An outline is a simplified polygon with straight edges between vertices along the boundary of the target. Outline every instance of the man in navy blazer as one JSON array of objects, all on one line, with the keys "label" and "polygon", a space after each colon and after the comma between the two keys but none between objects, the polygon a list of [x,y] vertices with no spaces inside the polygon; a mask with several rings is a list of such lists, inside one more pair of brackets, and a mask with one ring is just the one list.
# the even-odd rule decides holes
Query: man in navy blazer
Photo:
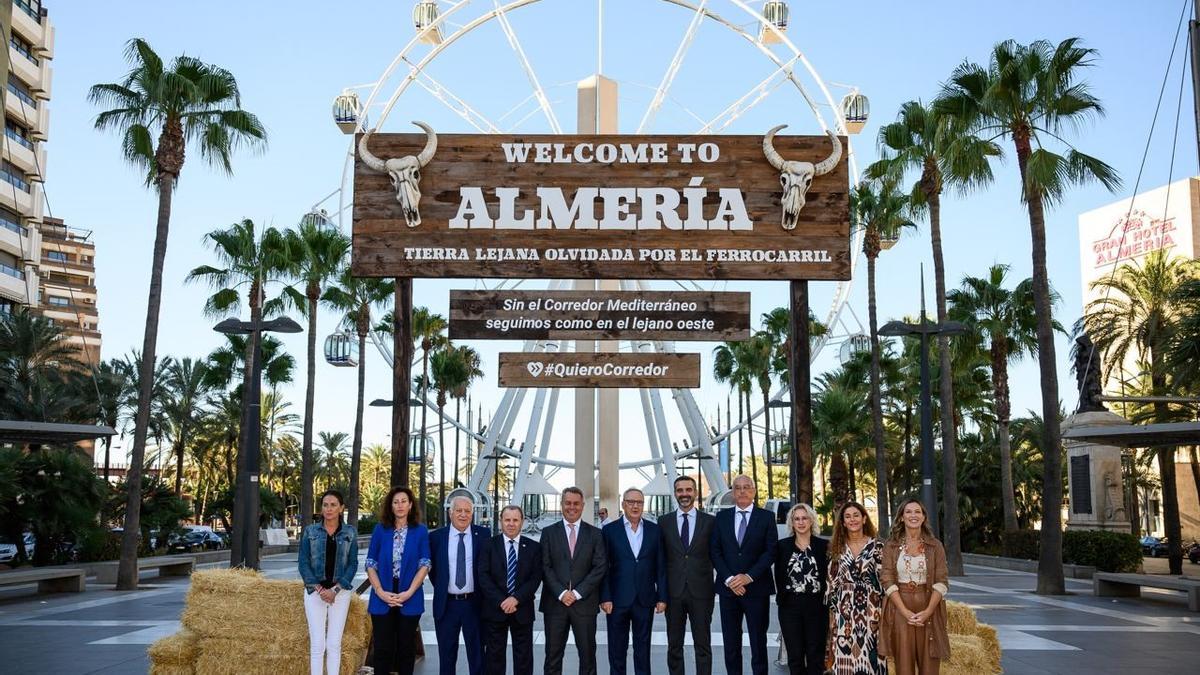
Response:
[{"label": "man in navy blazer", "polygon": [[430,578],[434,589],[433,608],[438,646],[440,675],[456,675],[460,632],[465,638],[469,675],[482,675],[483,655],[480,619],[481,596],[478,581],[478,565],[481,550],[491,537],[490,529],[473,524],[474,505],[471,499],[460,495],[451,501],[450,525],[437,529],[430,533]]},{"label": "man in navy blazer", "polygon": [[742,623],[744,618],[750,641],[753,675],[766,675],[768,671],[767,637],[770,596],[774,594],[774,582],[771,568],[776,556],[778,537],[774,513],[755,506],[756,489],[752,479],[740,474],[732,483],[735,506],[717,514],[710,540],[710,553],[716,573],[715,583],[719,597],[724,656],[727,675],[741,675],[743,671],[742,656]]},{"label": "man in navy blazer", "polygon": [[638,488],[629,488],[623,495],[623,517],[605,526],[602,531],[608,560],[608,572],[600,591],[601,609],[607,614],[608,652],[611,674],[625,675],[629,635],[632,626],[633,636],[634,670],[636,675],[650,675],[650,651],[654,613],[661,613],[665,610],[668,597],[665,559],[660,530],[657,525],[642,518],[645,495]]},{"label": "man in navy blazer", "polygon": [[482,615],[484,631],[484,644],[485,674],[490,675],[504,675],[506,662],[505,648],[511,631],[514,671],[515,675],[533,675],[533,651],[534,597],[542,579],[542,556],[540,543],[520,534],[525,520],[521,507],[509,504],[501,512],[502,533],[495,536],[482,548],[478,580],[482,595]]}]

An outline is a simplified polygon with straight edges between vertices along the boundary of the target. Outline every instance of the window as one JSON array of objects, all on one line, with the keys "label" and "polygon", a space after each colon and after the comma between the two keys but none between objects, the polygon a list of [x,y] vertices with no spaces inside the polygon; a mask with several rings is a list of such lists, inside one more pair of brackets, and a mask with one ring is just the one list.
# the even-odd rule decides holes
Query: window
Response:
[{"label": "window", "polygon": [[16,307],[16,303],[9,300],[0,298],[0,316],[9,315],[13,313]]},{"label": "window", "polygon": [[0,167],[0,178],[26,193],[30,192],[30,184],[26,175],[20,168],[15,166],[10,162],[5,159]]},{"label": "window", "polygon": [[69,262],[69,259],[66,253],[59,251],[50,251],[46,253],[46,257],[50,260],[61,262]]},{"label": "window", "polygon": [[5,129],[6,136],[27,148],[33,151],[34,147],[33,141],[29,139],[29,131],[15,122],[10,120],[6,120]]},{"label": "window", "polygon": [[29,16],[40,23],[41,17],[41,0],[13,0],[13,5],[19,8]]},{"label": "window", "polygon": [[36,101],[33,97],[31,90],[13,74],[10,72],[8,82],[8,90],[27,105],[33,108],[37,107]]},{"label": "window", "polygon": [[6,208],[0,207],[0,227],[11,231],[22,237],[28,237],[28,229],[21,224],[21,217],[14,212]]},{"label": "window", "polygon": [[33,51],[33,46],[19,36],[13,33],[10,38],[10,44],[13,49],[35,64],[39,62]]},{"label": "window", "polygon": [[23,281],[25,276],[22,270],[0,262],[0,274],[4,274]]},{"label": "window", "polygon": [[68,298],[61,297],[57,296],[48,296],[47,301],[49,305],[60,306],[65,307],[71,304]]}]

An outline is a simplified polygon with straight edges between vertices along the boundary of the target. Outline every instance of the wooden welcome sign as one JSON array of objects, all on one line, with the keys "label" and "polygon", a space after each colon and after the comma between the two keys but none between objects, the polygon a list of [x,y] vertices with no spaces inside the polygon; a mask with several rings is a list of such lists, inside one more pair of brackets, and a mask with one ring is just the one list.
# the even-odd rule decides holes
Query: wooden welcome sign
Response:
[{"label": "wooden welcome sign", "polygon": [[352,268],[355,275],[388,277],[845,280],[850,274],[848,172],[840,141],[828,136],[776,136],[771,143],[773,161],[764,149],[764,136],[686,136],[438,135],[429,129],[426,134],[372,134],[359,139],[354,181]]}]

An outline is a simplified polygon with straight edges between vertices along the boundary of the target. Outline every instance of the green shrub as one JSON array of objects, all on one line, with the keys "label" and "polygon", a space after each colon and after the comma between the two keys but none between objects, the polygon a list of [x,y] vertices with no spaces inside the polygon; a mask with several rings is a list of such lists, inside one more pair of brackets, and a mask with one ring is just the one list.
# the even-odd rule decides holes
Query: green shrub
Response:
[{"label": "green shrub", "polygon": [[1107,531],[1088,531],[1070,530],[1064,532],[1063,547],[1063,559],[1065,563],[1092,566],[1103,572],[1136,572],[1142,562],[1142,550],[1138,539],[1131,534]]},{"label": "green shrub", "polygon": [[378,522],[378,517],[374,514],[362,514],[359,518],[357,526],[357,530],[360,535],[368,535],[372,534],[375,526]]},{"label": "green shrub", "polygon": [[1040,530],[1015,530],[1005,532],[1002,536],[1002,555],[1006,557],[1030,560],[1038,560],[1040,555]]}]

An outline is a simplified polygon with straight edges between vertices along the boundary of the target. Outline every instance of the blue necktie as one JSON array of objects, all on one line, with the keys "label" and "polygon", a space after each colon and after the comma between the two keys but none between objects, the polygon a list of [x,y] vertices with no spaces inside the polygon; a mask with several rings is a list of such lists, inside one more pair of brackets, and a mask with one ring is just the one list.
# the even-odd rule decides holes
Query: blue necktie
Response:
[{"label": "blue necktie", "polygon": [[739,511],[742,518],[737,531],[737,540],[739,547],[742,544],[746,531],[748,519],[748,511]]},{"label": "blue necktie", "polygon": [[686,550],[690,545],[690,533],[688,517],[689,514],[685,513],[683,515],[683,522],[681,535],[682,545]]},{"label": "blue necktie", "polygon": [[509,549],[507,559],[507,586],[510,596],[515,595],[516,585],[517,560],[514,540],[509,540]]},{"label": "blue necktie", "polygon": [[459,533],[459,540],[457,548],[456,574],[455,581],[456,586],[460,591],[464,589],[466,585],[466,575],[467,569],[465,539],[465,533]]}]

